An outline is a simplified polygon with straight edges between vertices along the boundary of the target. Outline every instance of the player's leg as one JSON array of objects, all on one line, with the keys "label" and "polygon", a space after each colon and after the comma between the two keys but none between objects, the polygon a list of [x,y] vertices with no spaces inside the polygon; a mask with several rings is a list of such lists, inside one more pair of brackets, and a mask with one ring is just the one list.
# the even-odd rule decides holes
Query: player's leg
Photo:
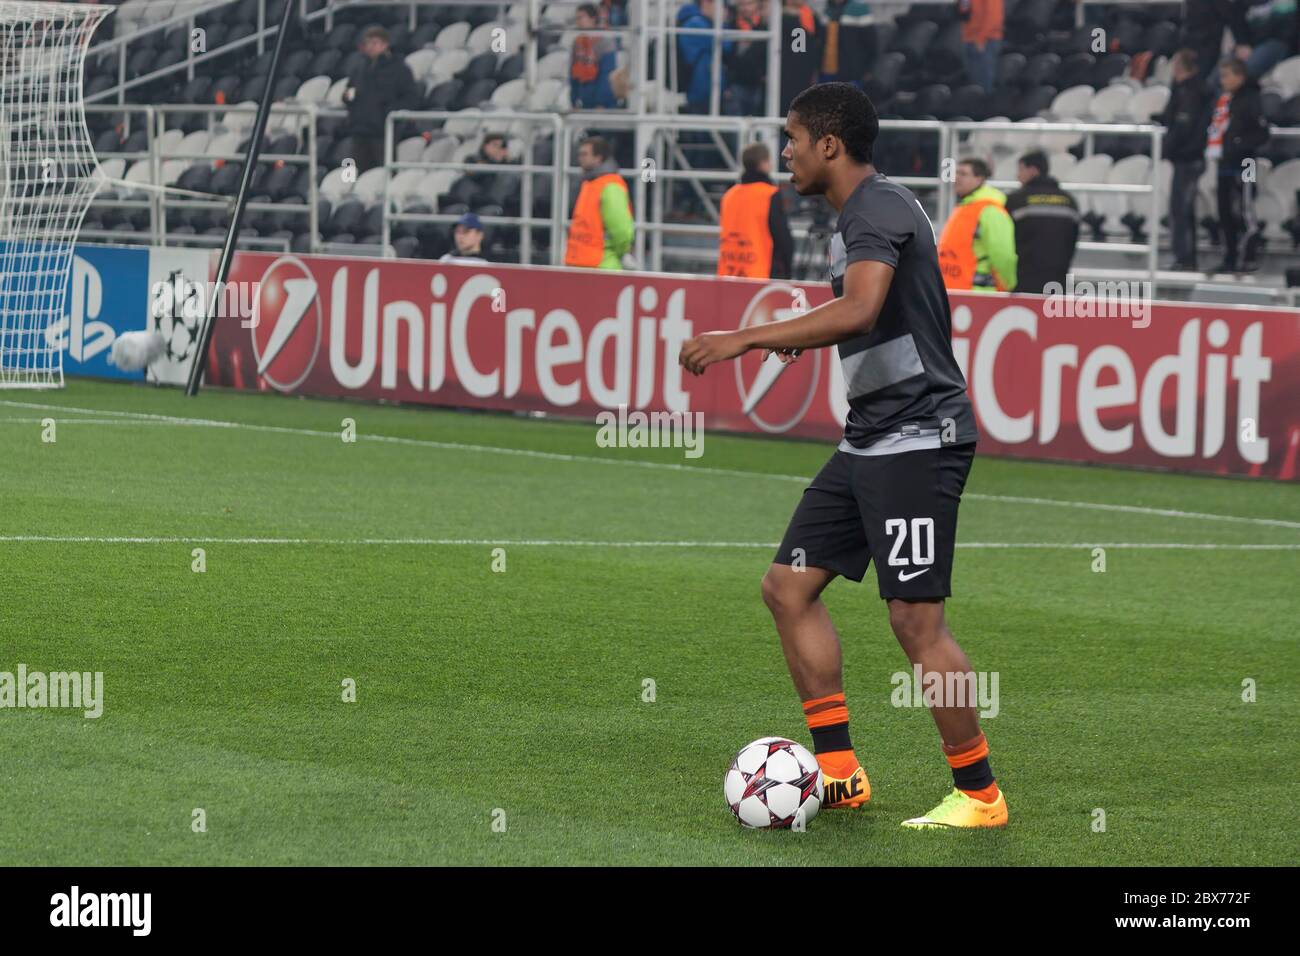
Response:
[{"label": "player's leg", "polygon": [[941,698],[932,711],[954,779],[955,792],[928,816],[908,821],[908,825],[985,826],[1005,824],[1006,807],[989,768],[987,743],[980,731],[974,701],[964,691],[974,685],[970,662],[946,625],[943,600],[950,595],[958,506],[974,454],[973,445],[862,457],[855,463],[854,480],[882,596],[888,603],[891,626],[910,662],[921,667],[923,688],[927,687],[927,674],[940,681],[939,688],[963,691],[961,699]]},{"label": "player's leg", "polygon": [[838,454],[829,461],[803,495],[772,565],[763,578],[762,593],[780,636],[783,651],[813,739],[814,750],[825,779],[824,807],[857,807],[870,798],[869,782],[853,749],[848,728],[848,710],[842,682],[840,642],[820,593],[839,574],[860,581],[867,567],[866,539],[849,486],[847,465]]},{"label": "player's leg", "polygon": [[925,816],[906,820],[904,826],[1003,826],[1007,820],[1006,802],[992,775],[987,740],[981,732],[974,697],[975,677],[969,660],[946,624],[943,599],[913,600],[889,600],[890,625],[913,667],[920,666],[924,688],[927,675],[937,675],[937,704],[929,707],[940,736],[943,752],[952,772],[954,791],[937,807]]}]

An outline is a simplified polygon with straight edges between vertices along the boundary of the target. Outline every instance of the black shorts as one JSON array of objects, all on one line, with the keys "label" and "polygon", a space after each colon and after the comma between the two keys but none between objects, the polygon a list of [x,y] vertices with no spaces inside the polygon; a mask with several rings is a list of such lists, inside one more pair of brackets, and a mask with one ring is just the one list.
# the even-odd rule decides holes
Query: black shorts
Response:
[{"label": "black shorts", "polygon": [[776,564],[822,568],[859,582],[874,559],[881,597],[914,600],[949,597],[959,501],[973,461],[974,443],[876,456],[863,456],[837,450],[805,491],[787,529],[775,559]]}]

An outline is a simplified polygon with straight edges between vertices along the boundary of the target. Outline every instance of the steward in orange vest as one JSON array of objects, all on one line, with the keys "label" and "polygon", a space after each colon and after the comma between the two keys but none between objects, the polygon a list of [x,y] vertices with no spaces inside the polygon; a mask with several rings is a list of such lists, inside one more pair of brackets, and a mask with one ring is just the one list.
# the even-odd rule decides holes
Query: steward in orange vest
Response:
[{"label": "steward in orange vest", "polygon": [[746,147],[741,156],[745,169],[739,184],[732,186],[723,196],[720,208],[720,241],[717,275],[741,277],[790,279],[793,254],[793,242],[777,186],[770,180],[771,159],[766,146],[757,142]]},{"label": "steward in orange vest", "polygon": [[618,270],[622,268],[622,257],[630,250],[633,236],[633,221],[628,190],[615,162],[611,157],[612,150],[607,141],[600,137],[593,137],[580,144],[578,159],[585,175],[572,214],[564,262],[567,266]]},{"label": "steward in orange vest", "polygon": [[1016,287],[1017,258],[1013,223],[1005,208],[1005,195],[982,181],[988,176],[987,168],[979,159],[958,163],[958,189],[960,195],[964,180],[969,189],[962,196],[960,204],[955,207],[939,238],[937,253],[945,287],[950,290],[1009,291]]}]

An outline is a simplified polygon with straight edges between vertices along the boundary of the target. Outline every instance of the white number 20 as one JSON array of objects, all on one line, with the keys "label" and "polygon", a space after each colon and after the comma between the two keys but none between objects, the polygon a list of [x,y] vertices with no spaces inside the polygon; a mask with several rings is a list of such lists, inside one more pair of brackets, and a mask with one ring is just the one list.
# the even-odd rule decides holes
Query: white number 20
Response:
[{"label": "white number 20", "polygon": [[[931,517],[911,519],[911,565],[930,565],[934,563],[934,522]],[[889,562],[891,566],[909,565],[908,559],[899,555],[908,536],[908,523],[905,518],[886,519],[885,530],[887,535],[897,535],[890,553]]]}]

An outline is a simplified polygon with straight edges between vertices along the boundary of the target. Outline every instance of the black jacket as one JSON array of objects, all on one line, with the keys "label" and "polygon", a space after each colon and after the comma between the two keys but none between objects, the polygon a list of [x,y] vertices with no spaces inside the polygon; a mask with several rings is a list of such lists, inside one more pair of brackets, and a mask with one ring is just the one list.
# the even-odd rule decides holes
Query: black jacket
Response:
[{"label": "black jacket", "polygon": [[1223,151],[1218,167],[1223,170],[1229,167],[1239,168],[1243,160],[1254,158],[1270,137],[1269,123],[1263,115],[1260,88],[1253,80],[1249,80],[1233,95],[1229,105],[1229,122],[1223,138]]},{"label": "black jacket", "polygon": [[1056,180],[1046,174],[1037,177],[1009,196],[1005,207],[1014,222],[1017,257],[1017,285],[1014,291],[1041,294],[1047,282],[1058,282],[1064,287],[1077,242],[1079,229],[1079,210],[1073,197],[1063,191]]},{"label": "black jacket", "polygon": [[1168,103],[1164,111],[1152,119],[1167,129],[1163,144],[1162,155],[1172,162],[1203,160],[1206,143],[1209,114],[1209,98],[1203,83],[1198,78],[1194,77],[1173,85]]},{"label": "black jacket", "polygon": [[383,137],[387,114],[391,111],[417,108],[420,91],[409,68],[404,61],[387,52],[372,61],[367,59],[350,74],[350,84],[356,95],[347,105],[350,119],[349,134],[361,137]]}]

